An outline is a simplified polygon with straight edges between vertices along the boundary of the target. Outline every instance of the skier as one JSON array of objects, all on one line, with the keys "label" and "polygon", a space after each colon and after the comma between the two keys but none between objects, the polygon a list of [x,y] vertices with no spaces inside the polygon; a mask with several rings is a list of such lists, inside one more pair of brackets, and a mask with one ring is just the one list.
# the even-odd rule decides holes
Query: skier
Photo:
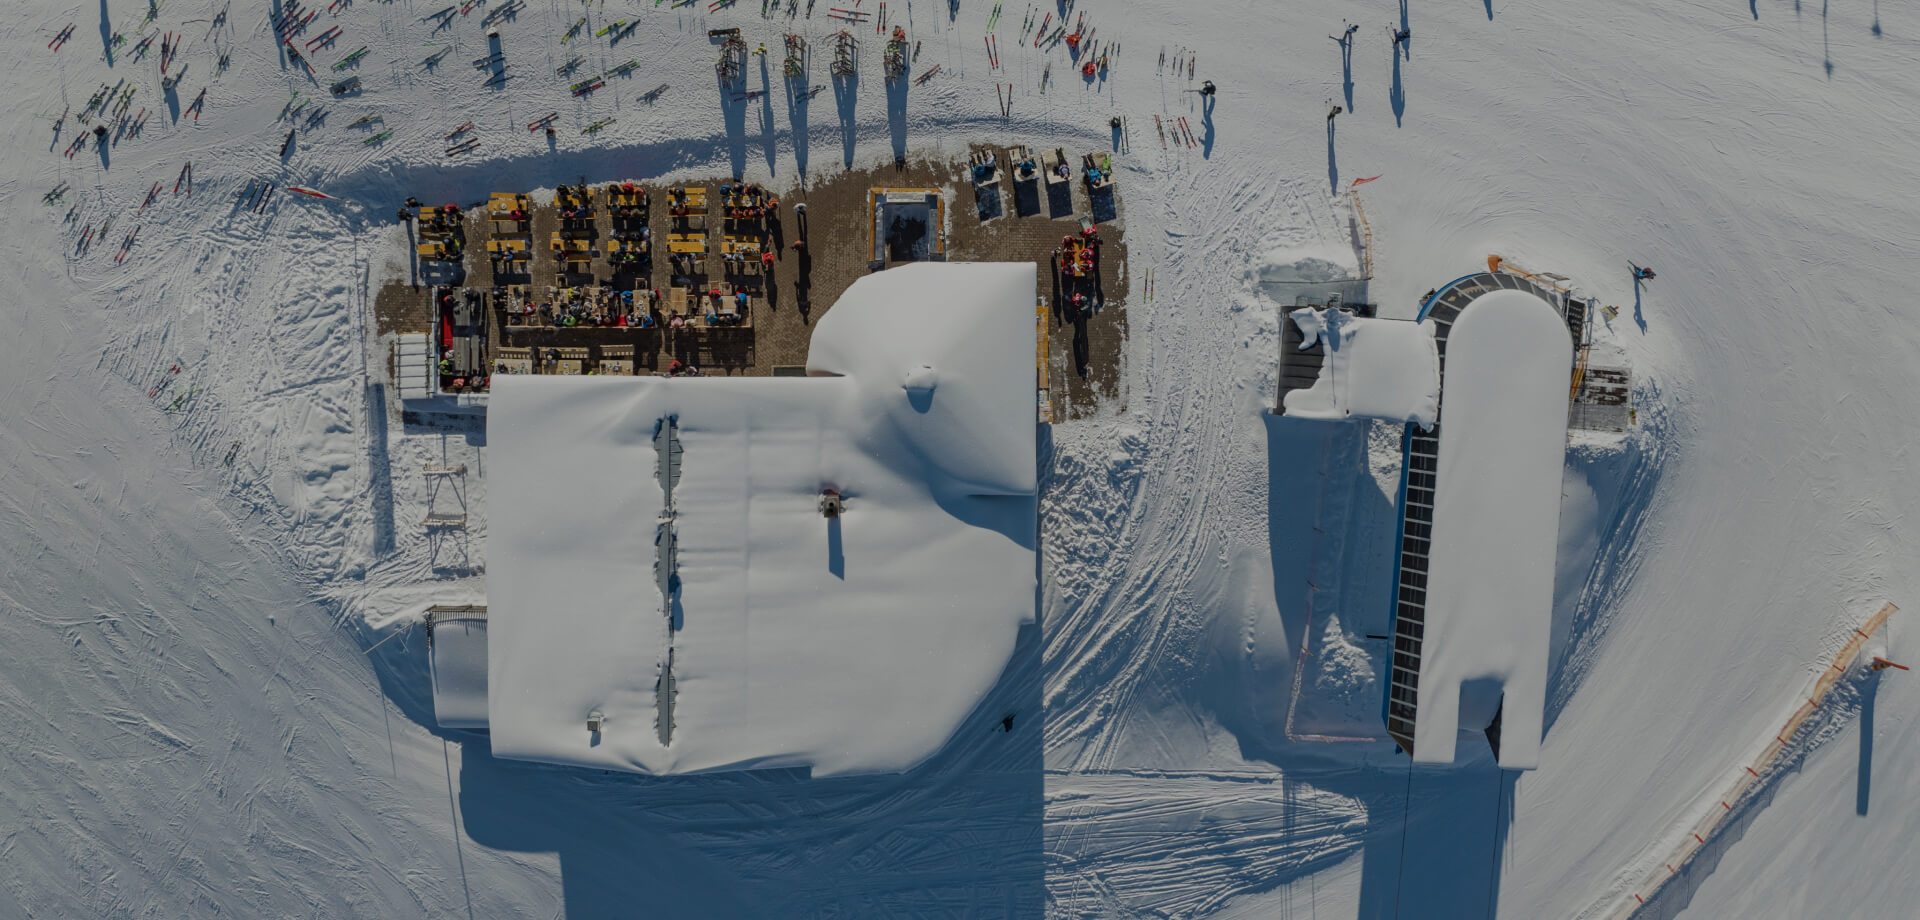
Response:
[{"label": "skier", "polygon": [[1410,53],[1410,41],[1411,33],[1410,29],[1400,29],[1396,30],[1389,26],[1392,37],[1392,41],[1395,51],[1401,50],[1403,44]]},{"label": "skier", "polygon": [[1199,91],[1202,96],[1210,97],[1214,95],[1216,91],[1216,87],[1209,79],[1203,82]]},{"label": "skier", "polygon": [[545,129],[545,134],[549,139],[556,138],[556,130],[550,123]]},{"label": "skier", "polygon": [[1329,125],[1331,125],[1335,117],[1343,112],[1343,108],[1338,105],[1332,105],[1327,118]]},{"label": "skier", "polygon": [[1633,277],[1637,280],[1651,280],[1656,277],[1655,272],[1650,268],[1635,266],[1633,272]]}]

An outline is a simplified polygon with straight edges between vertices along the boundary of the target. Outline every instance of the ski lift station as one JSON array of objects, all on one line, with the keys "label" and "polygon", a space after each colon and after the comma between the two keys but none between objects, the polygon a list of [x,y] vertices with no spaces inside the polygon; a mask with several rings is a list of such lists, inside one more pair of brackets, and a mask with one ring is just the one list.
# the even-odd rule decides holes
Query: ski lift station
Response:
[{"label": "ski lift station", "polygon": [[464,608],[431,633],[436,712],[444,724],[489,731],[494,756],[656,774],[784,767],[810,767],[816,775],[905,771],[938,751],[996,684],[1036,606],[1035,266],[1030,263],[920,263],[863,276],[816,324],[804,377],[499,376],[487,409],[492,482],[486,507],[489,598],[483,615]]},{"label": "ski lift station", "polygon": [[1452,763],[1459,730],[1482,730],[1502,768],[1527,769],[1537,766],[1542,737],[1563,467],[1569,426],[1569,398],[1576,384],[1589,303],[1574,298],[1561,277],[1500,270],[1495,257],[1488,271],[1457,279],[1426,297],[1415,321],[1366,318],[1338,309],[1295,309],[1283,326],[1278,414],[1317,419],[1373,418],[1404,422],[1402,472],[1397,501],[1396,586],[1383,717],[1388,735],[1418,763]]}]

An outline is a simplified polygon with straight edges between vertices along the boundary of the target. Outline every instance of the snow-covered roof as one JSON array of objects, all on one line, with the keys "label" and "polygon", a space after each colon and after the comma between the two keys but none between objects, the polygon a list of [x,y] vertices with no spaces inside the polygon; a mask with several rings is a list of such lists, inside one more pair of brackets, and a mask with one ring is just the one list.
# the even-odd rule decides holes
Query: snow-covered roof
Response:
[{"label": "snow-covered roof", "polygon": [[1540,756],[1573,343],[1563,319],[1550,304],[1531,293],[1501,289],[1477,297],[1453,323],[1448,337],[1430,563],[1427,575],[1425,637],[1419,672],[1419,717],[1415,726],[1414,760],[1451,763],[1458,729],[1485,727],[1499,711],[1501,722],[1500,765],[1512,769],[1533,768]]},{"label": "snow-covered roof", "polygon": [[1337,309],[1300,309],[1288,314],[1303,333],[1302,350],[1323,342],[1324,358],[1312,387],[1286,392],[1282,409],[1289,416],[1324,419],[1367,418],[1412,422],[1431,428],[1438,411],[1440,382],[1433,324],[1359,317]]},{"label": "snow-covered roof", "polygon": [[[496,377],[489,412],[490,727],[495,755],[657,773],[808,765],[818,774],[904,771],[937,751],[995,683],[1035,607],[1034,267],[1030,264],[914,264],[862,278],[820,319],[811,342],[808,378]],[[655,431],[670,418],[683,451],[667,530],[659,526],[669,499],[656,473]],[[656,683],[671,656],[675,690],[668,741],[657,724]],[[664,606],[654,570],[660,558],[677,558],[677,590]],[[829,521],[817,507],[825,487],[845,495],[845,514]],[[660,554],[654,541],[669,529],[677,553]],[[604,716],[598,737],[585,729],[591,712]]]},{"label": "snow-covered roof", "polygon": [[487,623],[484,611],[430,617],[431,651],[429,658],[436,722],[441,728],[486,728],[488,723],[487,671]]}]

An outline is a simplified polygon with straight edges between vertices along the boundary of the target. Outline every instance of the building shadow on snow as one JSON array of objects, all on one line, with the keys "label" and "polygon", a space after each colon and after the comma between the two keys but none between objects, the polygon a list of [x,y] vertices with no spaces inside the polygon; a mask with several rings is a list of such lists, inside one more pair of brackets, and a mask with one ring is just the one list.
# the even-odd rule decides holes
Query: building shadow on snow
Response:
[{"label": "building shadow on snow", "polygon": [[[988,698],[932,760],[907,774],[810,779],[803,769],[653,777],[494,759],[483,741],[464,741],[458,783],[463,829],[474,844],[503,851],[558,853],[566,918],[828,916],[1041,916],[1045,910],[1039,640],[1037,626],[1023,629],[1008,671]],[[1014,715],[1012,731],[1001,731],[1001,719]]]},{"label": "building shadow on snow", "polygon": [[[1371,791],[1354,791],[1368,805],[1369,825],[1362,852],[1359,920],[1387,920],[1398,917],[1473,920],[1497,916],[1500,884],[1513,817],[1514,794],[1520,771],[1499,770],[1481,737],[1460,738],[1460,762],[1450,766],[1406,765],[1391,782],[1370,784]],[[1340,792],[1338,780],[1327,787]]]}]

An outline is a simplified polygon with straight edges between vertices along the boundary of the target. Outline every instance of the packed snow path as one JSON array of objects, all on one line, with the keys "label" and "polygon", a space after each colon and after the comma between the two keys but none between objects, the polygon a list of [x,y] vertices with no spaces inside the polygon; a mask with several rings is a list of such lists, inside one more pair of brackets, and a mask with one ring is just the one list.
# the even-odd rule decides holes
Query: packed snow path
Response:
[{"label": "packed snow path", "polygon": [[[466,63],[490,53],[477,15],[422,22],[437,4],[353,2],[315,83],[286,66],[257,7],[205,33],[225,0],[169,0],[151,28],[185,35],[177,119],[156,64],[102,43],[139,23],[143,4],[26,2],[0,45],[13,96],[0,189],[16,209],[0,272],[17,305],[0,353],[7,463],[0,470],[1,824],[4,901],[19,916],[625,916],[639,903],[669,915],[959,915],[1390,916],[1398,904],[1454,904],[1458,916],[1564,917],[1601,898],[1741,751],[1793,709],[1805,664],[1883,599],[1913,607],[1909,401],[1920,385],[1907,258],[1920,247],[1916,171],[1916,12],[1900,6],[1771,0],[1630,0],[1602,6],[1409,2],[1410,54],[1393,55],[1382,32],[1398,10],[1323,1],[1217,10],[1178,4],[1080,5],[1123,46],[1107,78],[1089,83],[1000,24],[1002,71],[987,70],[983,3],[898,9],[937,77],[889,94],[867,38],[858,90],[796,111],[777,96],[720,100],[706,28],[739,25],[758,43],[782,29],[741,6],[710,15],[615,1],[592,20],[643,19],[629,39],[558,43],[578,6],[531,3],[500,26],[512,74],[498,90]],[[954,155],[976,139],[1100,149],[1113,113],[1129,115],[1134,154],[1118,158],[1134,268],[1155,267],[1154,303],[1133,296],[1127,415],[1055,426],[1045,447],[1044,606],[989,707],[1023,713],[1009,735],[981,728],[907,776],[811,782],[786,773],[640,781],[492,761],[478,740],[430,728],[420,637],[371,626],[438,600],[484,597],[483,525],[462,536],[418,532],[424,461],[470,463],[469,507],[483,507],[484,437],[411,435],[384,407],[362,319],[370,286],[408,271],[391,211],[405,195],[470,201],[484,192],[730,167],[775,184],[904,152]],[[1382,315],[1410,316],[1418,295],[1497,253],[1567,274],[1621,312],[1607,331],[1635,366],[1642,429],[1623,450],[1577,445],[1569,464],[1548,721],[1540,769],[1521,780],[1478,767],[1415,773],[1388,750],[1285,744],[1282,729],[1320,443],[1266,420],[1279,308],[1248,276],[1265,250],[1344,239],[1329,192],[1378,174],[1367,192]],[[1693,891],[1684,915],[1898,915],[1920,899],[1920,877],[1898,871],[1920,802],[1920,682],[1891,675],[1776,794]],[[48,128],[101,86],[136,74],[148,121],[137,137],[63,157],[78,127]],[[648,64],[578,101],[542,72],[578,53]],[[1188,51],[1220,90],[1208,112],[1184,75],[1154,73],[1160,43]],[[340,203],[277,196],[256,214],[239,201],[251,180],[319,187]],[[359,97],[331,99],[332,63],[364,44]],[[1155,113],[1192,124],[1201,146],[1162,149],[1146,128]],[[276,120],[296,86],[329,111],[314,128]],[[450,161],[441,138],[471,118],[481,145]],[[1328,35],[1365,16],[1347,67]],[[554,150],[524,124],[563,111]],[[1017,86],[1010,118],[989,97],[996,78]],[[1636,291],[1626,260],[1660,270]],[[193,194],[169,193],[190,159]],[[65,181],[65,205],[35,203]]]}]

